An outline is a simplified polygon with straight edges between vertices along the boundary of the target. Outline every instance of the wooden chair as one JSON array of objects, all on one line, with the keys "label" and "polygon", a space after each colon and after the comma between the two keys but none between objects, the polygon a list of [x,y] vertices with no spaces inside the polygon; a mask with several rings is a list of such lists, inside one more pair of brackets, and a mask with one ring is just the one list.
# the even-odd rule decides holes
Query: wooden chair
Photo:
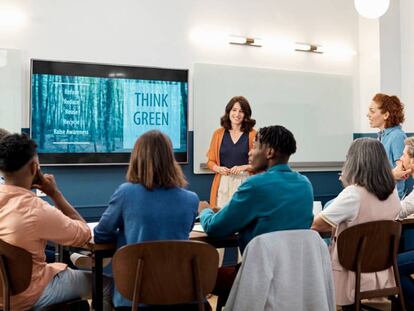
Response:
[{"label": "wooden chair", "polygon": [[121,248],[116,252],[113,258],[113,272],[116,289],[126,298],[132,301],[132,311],[138,310],[138,303],[153,305],[176,305],[196,302],[200,311],[205,309],[204,302],[207,294],[211,292],[215,283],[218,265],[218,255],[216,249],[210,245],[202,242],[192,241],[155,241],[128,245]]},{"label": "wooden chair", "polygon": [[[29,287],[32,273],[32,256],[28,251],[0,240],[0,290],[3,307],[2,311],[8,311],[11,309],[10,302],[10,297],[21,293]],[[89,303],[85,300],[76,299],[78,300],[73,300],[63,303],[52,305],[44,308],[44,311],[61,311],[84,310],[89,310]]]},{"label": "wooden chair", "polygon": [[[355,308],[357,311],[361,310],[361,299],[367,299],[394,295],[398,295],[401,310],[405,310],[403,295],[398,270],[396,257],[401,233],[401,224],[397,222],[384,220],[365,223],[353,226],[345,230],[339,235],[337,243],[339,262],[346,269],[355,272],[356,276],[355,289]],[[367,291],[361,292],[360,288],[361,278],[361,273],[368,273],[381,271],[391,267],[393,268],[396,285],[395,287]],[[373,309],[373,308],[364,305],[364,308]]]}]

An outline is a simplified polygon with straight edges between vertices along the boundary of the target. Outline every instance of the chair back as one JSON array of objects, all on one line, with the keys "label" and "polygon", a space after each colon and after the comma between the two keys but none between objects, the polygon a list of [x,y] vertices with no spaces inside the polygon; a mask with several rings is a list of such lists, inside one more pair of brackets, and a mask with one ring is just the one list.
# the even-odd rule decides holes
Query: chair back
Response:
[{"label": "chair back", "polygon": [[1,240],[0,241],[0,292],[2,296],[3,304],[3,310],[7,311],[10,310],[10,296],[16,295],[24,291],[30,285],[32,270],[32,257],[30,253],[23,249],[12,245]]},{"label": "chair back", "polygon": [[336,311],[336,306],[331,261],[327,245],[315,230],[287,230],[268,233],[257,236],[248,243],[243,255],[243,261],[233,285],[225,306],[225,310],[249,311],[254,310],[303,310]]},{"label": "chair back", "polygon": [[350,227],[342,232],[338,237],[337,246],[340,265],[349,270],[356,272],[360,264],[360,273],[365,273],[381,271],[390,268],[393,264],[393,260],[396,256],[401,232],[401,224],[395,221],[387,220],[364,223]]},{"label": "chair back", "polygon": [[[337,246],[339,263],[346,269],[355,272],[355,309],[358,311],[362,308],[361,300],[371,298],[392,296],[397,294],[401,310],[405,310],[405,306],[398,269],[397,260],[397,253],[401,231],[401,223],[390,220],[385,220],[381,221],[375,221],[361,224],[350,227],[339,234],[337,242]],[[396,287],[391,287],[361,291],[361,273],[379,272],[390,268],[392,266]]]},{"label": "chair back", "polygon": [[113,271],[116,289],[126,298],[133,301],[132,310],[136,310],[139,303],[158,305],[184,304],[198,301],[199,310],[204,310],[204,300],[207,294],[211,292],[215,283],[218,265],[218,254],[215,248],[206,243],[194,241],[156,241],[154,242],[146,242],[124,246],[117,251],[113,258]]}]

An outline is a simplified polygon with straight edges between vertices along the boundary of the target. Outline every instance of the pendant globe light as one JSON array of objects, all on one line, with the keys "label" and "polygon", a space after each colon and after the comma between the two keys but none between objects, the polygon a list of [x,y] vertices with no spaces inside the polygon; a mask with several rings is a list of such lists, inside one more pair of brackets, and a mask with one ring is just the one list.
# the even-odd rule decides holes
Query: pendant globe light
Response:
[{"label": "pendant globe light", "polygon": [[373,19],[382,16],[388,9],[390,2],[390,0],[354,0],[354,2],[355,8],[360,15],[364,17]]}]

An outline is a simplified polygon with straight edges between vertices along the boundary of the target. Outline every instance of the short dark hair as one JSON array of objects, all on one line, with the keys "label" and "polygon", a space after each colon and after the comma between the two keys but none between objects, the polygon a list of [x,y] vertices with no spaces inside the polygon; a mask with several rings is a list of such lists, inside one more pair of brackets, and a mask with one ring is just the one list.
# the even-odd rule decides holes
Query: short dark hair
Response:
[{"label": "short dark hair", "polygon": [[141,184],[150,190],[160,187],[164,187],[168,188],[175,187],[185,187],[187,183],[181,168],[174,157],[172,144],[168,136],[157,130],[152,130],[145,133],[137,139],[131,154],[129,166],[127,174],[127,180],[132,183],[137,183]]},{"label": "short dark hair", "polygon": [[391,96],[381,93],[377,93],[372,100],[377,103],[379,108],[384,115],[387,111],[389,113],[389,117],[385,121],[385,128],[393,127],[399,125],[405,121],[404,112],[404,105],[396,95]]},{"label": "short dark hair", "polygon": [[11,173],[19,170],[33,158],[36,154],[36,143],[25,134],[11,134],[6,136],[0,140],[0,170],[7,173]]},{"label": "short dark hair", "polygon": [[245,97],[241,96],[236,96],[231,98],[225,108],[225,114],[221,118],[220,122],[222,127],[227,130],[231,130],[231,123],[229,115],[235,103],[239,103],[240,107],[244,114],[244,118],[241,125],[241,130],[245,133],[249,133],[253,128],[257,121],[251,118],[252,113],[250,105],[248,101]]},{"label": "short dark hair", "polygon": [[260,144],[265,144],[273,149],[277,152],[284,156],[288,157],[296,152],[296,141],[293,135],[289,130],[284,127],[279,125],[264,127],[259,130],[257,137]]},{"label": "short dark hair", "polygon": [[345,186],[355,184],[364,188],[369,192],[375,195],[379,200],[384,201],[393,193],[395,187],[395,183],[390,165],[383,144],[377,140],[372,138],[359,138],[352,143],[348,151],[347,157],[342,170],[342,176],[341,178]]}]

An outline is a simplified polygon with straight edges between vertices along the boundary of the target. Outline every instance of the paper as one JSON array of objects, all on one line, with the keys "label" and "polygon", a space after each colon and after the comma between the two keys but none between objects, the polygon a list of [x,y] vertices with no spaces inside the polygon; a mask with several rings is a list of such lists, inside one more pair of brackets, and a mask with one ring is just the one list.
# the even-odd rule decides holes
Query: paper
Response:
[{"label": "paper", "polygon": [[193,228],[193,231],[202,232],[204,232],[204,230],[201,225],[202,224],[195,224]]},{"label": "paper", "polygon": [[321,212],[322,210],[322,205],[321,201],[314,201],[313,204],[313,215],[315,216]]},{"label": "paper", "polygon": [[91,222],[86,224],[89,226],[91,232],[92,238],[94,235],[94,229],[98,223],[99,222]]}]

